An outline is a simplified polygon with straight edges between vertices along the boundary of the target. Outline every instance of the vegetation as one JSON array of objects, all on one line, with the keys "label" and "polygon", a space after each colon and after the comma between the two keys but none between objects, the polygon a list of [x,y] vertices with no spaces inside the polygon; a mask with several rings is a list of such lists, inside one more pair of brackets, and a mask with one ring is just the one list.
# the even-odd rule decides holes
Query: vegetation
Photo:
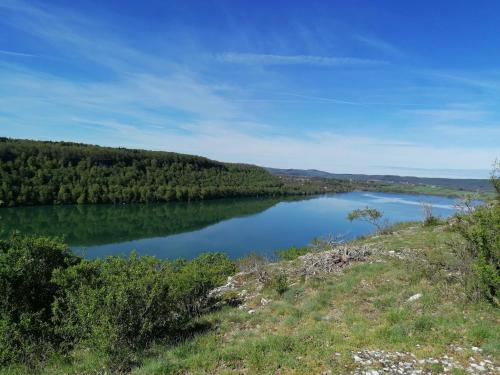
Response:
[{"label": "vegetation", "polygon": [[292,260],[296,259],[300,256],[304,255],[310,252],[311,252],[311,247],[298,247],[292,246],[291,248],[279,250],[275,252],[278,259],[283,260]]},{"label": "vegetation", "polygon": [[373,191],[374,188],[399,189],[403,192],[410,192],[426,194],[432,194],[458,196],[468,192],[475,192],[481,194],[495,193],[488,179],[468,179],[446,178],[437,178],[406,176],[386,175],[343,174],[333,173],[315,170],[281,169],[267,168],[273,175],[284,176],[319,178],[353,181]]},{"label": "vegetation", "polygon": [[[423,223],[401,223],[388,229],[381,212],[368,207],[351,212],[349,220],[366,220],[377,228],[378,236],[358,238],[348,245],[371,249],[369,261],[346,263],[342,272],[304,274],[299,255],[320,251],[320,241],[311,248],[294,248],[278,252],[280,263],[270,263],[256,253],[234,263],[222,254],[204,254],[190,261],[183,260],[171,261],[135,255],[86,260],[74,255],[60,239],[16,234],[0,243],[0,374],[44,373],[49,374],[132,373],[138,374],[225,373],[273,374],[278,372],[303,374],[327,372],[342,374],[354,372],[360,366],[352,354],[366,349],[413,353],[417,359],[454,357],[453,373],[462,373],[474,361],[500,361],[499,300],[500,272],[500,186],[497,170],[492,177],[496,198],[478,208],[465,203],[463,211],[446,222],[432,220],[432,210],[426,209]],[[25,181],[27,175],[15,160],[29,160],[22,155],[2,164],[2,174],[16,181]],[[210,291],[226,283],[229,277],[235,289],[222,300]],[[444,369],[424,359],[425,370],[432,374]],[[74,175],[71,162],[62,168],[70,176],[84,176],[85,167]],[[89,170],[121,171],[120,167],[94,166]],[[311,181],[294,180],[302,189]],[[235,301],[244,302],[239,308],[234,308]],[[326,251],[335,248],[325,241]],[[65,144],[50,145],[56,150]],[[91,146],[69,145],[77,149]],[[278,178],[281,188],[286,184]],[[238,266],[243,273],[236,274]]]},{"label": "vegetation", "polygon": [[480,189],[476,190],[466,190],[462,188],[455,188],[452,186],[439,186],[415,184],[397,184],[378,182],[356,182],[355,184],[357,189],[367,191],[372,191],[392,193],[418,194],[425,195],[434,195],[455,198],[466,198],[472,195],[475,199],[488,200],[495,196],[493,191]]},{"label": "vegetation", "polygon": [[288,289],[288,278],[286,274],[282,271],[278,271],[272,275],[266,283],[265,286],[270,289],[275,291],[280,296],[284,294]]},{"label": "vegetation", "polygon": [[110,257],[100,260],[88,261],[71,254],[66,245],[55,239],[13,236],[10,240],[0,242],[0,292],[2,296],[0,303],[0,365],[19,363],[34,368],[55,353],[64,353],[84,351],[100,357],[100,365],[118,371],[128,370],[135,362],[140,353],[156,342],[173,340],[194,330],[193,319],[212,308],[216,301],[209,296],[209,291],[224,282],[229,275],[235,272],[235,265],[223,254],[204,254],[191,261],[161,261],[152,257],[137,257],[134,253],[127,258]]},{"label": "vegetation", "polygon": [[500,186],[497,168],[492,176],[492,181],[497,193],[496,200],[486,205],[475,207],[465,204],[465,210],[457,215],[454,230],[461,235],[465,242],[462,246],[454,246],[454,251],[459,260],[459,269],[465,289],[469,297],[474,300],[486,299],[500,306],[498,295],[500,288]]},{"label": "vegetation", "polygon": [[[1,336],[2,374],[22,374],[27,372],[26,364],[39,365],[33,371],[50,374],[74,374],[108,372],[131,372],[135,374],[226,373],[272,374],[277,372],[305,374],[330,371],[334,374],[350,373],[359,366],[352,354],[365,349],[414,353],[417,359],[453,357],[459,366],[467,367],[472,356],[478,364],[482,360],[500,361],[499,311],[497,304],[498,285],[492,275],[498,275],[498,205],[494,202],[431,227],[422,223],[400,223],[380,235],[356,239],[348,246],[367,246],[375,251],[369,261],[350,265],[343,273],[318,275],[308,278],[301,277],[299,255],[307,250],[295,249],[283,253],[286,260],[273,264],[255,253],[237,262],[245,273],[235,277],[240,290],[227,296],[228,304],[220,310],[213,307],[219,303],[210,297],[208,291],[215,286],[220,285],[236,270],[235,265],[222,255],[205,255],[192,261],[159,261],[151,257],[107,258],[103,260],[87,261],[75,257],[56,239],[16,237],[2,242],[0,262],[2,293],[7,296],[2,305]],[[233,302],[243,295],[245,309],[233,308]],[[437,364],[425,364],[427,372],[443,371]],[[19,288],[37,293],[14,293]],[[421,298],[410,302],[410,297],[419,294]],[[464,282],[472,283],[473,288],[464,288]],[[466,250],[465,257],[455,249]],[[461,373],[458,367],[452,373]]]},{"label": "vegetation", "polygon": [[424,218],[423,222],[424,226],[432,226],[437,225],[441,222],[440,221],[439,217],[435,216],[433,213],[431,204],[426,202],[424,202],[421,204],[424,217]]},{"label": "vegetation", "polygon": [[[277,372],[306,374],[330,371],[334,374],[352,373],[358,365],[352,355],[364,349],[406,352],[415,354],[417,359],[451,357],[465,367],[473,356],[477,363],[488,358],[494,361],[500,360],[500,333],[498,329],[499,310],[490,304],[468,299],[460,282],[449,276],[449,270],[436,268],[440,261],[446,259],[451,263],[453,256],[449,244],[454,241],[464,241],[458,233],[448,230],[444,224],[426,227],[419,223],[406,223],[396,226],[397,232],[356,240],[352,245],[364,245],[393,252],[398,256],[374,255],[377,261],[354,264],[339,274],[320,275],[306,280],[294,277],[295,261],[280,262],[277,266],[287,275],[286,289],[280,298],[277,288],[260,289],[252,273],[244,277],[241,287],[251,296],[245,303],[254,313],[229,306],[200,316],[194,320],[198,326],[217,328],[201,330],[194,336],[171,342],[160,341],[136,356],[141,364],[132,370],[132,374],[228,373],[273,374]],[[40,372],[50,374],[75,374],[104,372],[102,357],[94,351],[74,350],[67,358],[50,360]],[[430,373],[438,373],[443,370],[429,363],[425,369]],[[407,302],[409,297],[421,292],[422,297],[414,302]],[[16,368],[10,367],[8,373],[16,373]],[[482,352],[471,350],[478,346]],[[461,374],[460,369],[456,369],[453,373]],[[455,352],[455,346],[463,349]],[[263,298],[270,302],[264,305]]]},{"label": "vegetation", "polygon": [[45,142],[0,138],[0,205],[8,206],[37,204],[140,203],[199,200],[228,197],[259,196],[271,196],[297,194],[309,194],[333,191],[347,191],[351,189],[350,184],[346,182],[281,178],[273,176],[263,168],[249,165],[223,163],[196,156],[173,153],[103,147],[63,142]]},{"label": "vegetation", "polygon": [[365,207],[366,208],[354,210],[347,215],[347,219],[351,222],[355,220],[361,220],[367,222],[376,227],[378,233],[384,232],[388,227],[388,222],[383,219],[383,213],[375,208]]}]

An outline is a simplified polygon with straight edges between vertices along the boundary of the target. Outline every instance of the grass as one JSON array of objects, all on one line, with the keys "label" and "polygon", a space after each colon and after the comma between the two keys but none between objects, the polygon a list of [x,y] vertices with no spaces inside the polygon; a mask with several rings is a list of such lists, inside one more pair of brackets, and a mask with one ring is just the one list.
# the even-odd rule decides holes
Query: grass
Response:
[{"label": "grass", "polygon": [[[158,344],[142,356],[142,364],[133,370],[135,375],[158,374],[310,374],[330,370],[334,374],[346,374],[356,369],[351,353],[365,349],[412,352],[419,358],[440,357],[446,354],[465,364],[470,356],[480,359],[487,354],[497,362],[500,358],[500,311],[489,304],[470,304],[463,298],[460,285],[443,277],[441,273],[430,278],[417,260],[423,255],[445,254],[448,250],[448,243],[455,237],[443,225],[425,228],[418,223],[404,223],[392,228],[394,233],[355,240],[354,244],[365,244],[402,254],[411,254],[405,259],[386,256],[376,256],[369,262],[354,264],[341,273],[304,280],[289,280],[291,285],[280,294],[273,288],[265,288],[260,291],[253,290],[255,283],[250,282],[244,286],[256,296],[247,303],[256,313],[232,307],[227,307],[201,318],[199,323],[209,325],[211,329],[175,344]],[[75,352],[75,358],[56,359],[44,369],[46,374],[63,374],[100,373],[100,360],[85,353]],[[406,299],[417,293],[422,293],[422,299],[409,303]],[[1,374],[20,373],[19,368],[0,372]],[[471,346],[482,347],[483,353],[472,352]],[[263,307],[260,303],[262,297],[272,301]],[[464,351],[452,351],[451,345],[463,347]],[[438,374],[442,369],[435,365],[430,371]],[[293,267],[295,262],[282,263],[283,267]]]}]

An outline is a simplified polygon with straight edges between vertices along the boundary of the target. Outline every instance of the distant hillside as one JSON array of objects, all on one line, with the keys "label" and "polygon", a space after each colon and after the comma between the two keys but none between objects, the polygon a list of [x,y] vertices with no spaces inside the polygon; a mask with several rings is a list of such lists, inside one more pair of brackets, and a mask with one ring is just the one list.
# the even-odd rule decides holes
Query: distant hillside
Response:
[{"label": "distant hillside", "polygon": [[251,165],[218,162],[197,156],[166,152],[116,148],[65,142],[49,142],[0,138],[0,206],[31,205],[37,204],[142,203],[197,200],[228,197],[259,196],[273,196],[293,194],[312,194],[322,192],[347,191],[349,183],[329,180],[321,182],[273,176],[263,168]]},{"label": "distant hillside", "polygon": [[378,182],[388,184],[401,184],[422,185],[431,186],[468,191],[491,192],[494,190],[489,179],[462,179],[440,178],[432,178],[405,176],[387,175],[344,174],[338,174],[312,169],[305,170],[297,169],[288,169],[266,168],[271,174],[279,176],[288,176],[314,178],[319,178],[343,180],[367,182]]}]

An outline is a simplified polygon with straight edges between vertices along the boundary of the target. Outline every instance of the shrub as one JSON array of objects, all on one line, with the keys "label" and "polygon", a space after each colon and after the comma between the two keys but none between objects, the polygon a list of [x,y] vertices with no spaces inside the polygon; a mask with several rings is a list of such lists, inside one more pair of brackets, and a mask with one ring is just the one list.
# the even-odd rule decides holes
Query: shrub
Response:
[{"label": "shrub", "polygon": [[276,251],[275,253],[277,257],[281,260],[285,260],[289,261],[294,260],[301,256],[313,251],[313,249],[308,247],[298,247],[292,246],[291,248]]},{"label": "shrub", "polygon": [[21,361],[28,364],[34,363],[48,351],[52,343],[56,343],[60,340],[54,329],[51,319],[51,305],[60,290],[59,286],[51,280],[54,270],[67,268],[79,263],[81,259],[72,254],[66,245],[57,239],[29,237],[14,235],[8,240],[0,241],[0,307],[0,364],[4,364],[14,361]]},{"label": "shrub", "polygon": [[246,256],[238,259],[237,264],[238,269],[243,272],[248,272],[254,274],[259,282],[265,283],[269,280],[268,269],[267,264],[268,266],[269,261],[267,258],[255,252],[251,252]]},{"label": "shrub", "polygon": [[279,271],[271,276],[271,277],[265,286],[275,291],[280,295],[283,295],[288,289],[288,278],[286,274],[282,271]]},{"label": "shrub", "polygon": [[440,224],[440,221],[438,217],[434,215],[432,209],[433,209],[431,204],[426,202],[421,203],[424,218],[423,223],[423,225],[427,227],[431,226],[435,226]]},{"label": "shrub", "polygon": [[211,306],[211,301],[207,294],[211,289],[224,282],[228,275],[234,273],[235,265],[223,254],[205,254],[191,261],[162,261],[150,256],[140,257],[133,254],[126,258],[114,256],[101,260],[87,261],[55,273],[54,280],[65,291],[53,304],[54,318],[59,332],[69,347],[78,345],[98,351],[105,359],[107,366],[123,371],[128,370],[134,362],[134,354],[147,347],[156,340],[171,338],[188,326],[192,319]]},{"label": "shrub", "polygon": [[497,301],[497,294],[500,287],[500,204],[495,202],[487,206],[478,207],[471,213],[457,215],[457,222],[453,227],[465,240],[465,246],[461,248],[459,247],[454,249],[456,254],[461,262],[462,274],[467,293],[469,297],[476,300],[481,298],[485,298],[490,301]]},{"label": "shrub", "polygon": [[72,254],[66,245],[57,239],[14,236],[6,241],[0,242],[0,366],[15,362],[30,366],[39,365],[52,352],[57,351],[63,354],[75,348],[93,351],[106,367],[117,372],[129,370],[141,350],[146,349],[156,340],[164,339],[171,340],[188,331],[195,317],[213,307],[216,301],[209,297],[209,291],[224,282],[236,269],[234,263],[222,254],[204,254],[191,261],[177,261],[159,260],[153,257],[139,257],[135,254],[125,257],[112,257],[90,261],[82,259]]},{"label": "shrub", "polygon": [[236,262],[238,269],[243,272],[254,272],[261,268],[269,263],[268,259],[262,255],[255,252],[251,252],[243,257],[238,259]]},{"label": "shrub", "polygon": [[464,205],[468,210],[457,215],[456,222],[453,227],[465,240],[465,246],[453,248],[459,261],[459,265],[466,292],[469,298],[476,300],[483,298],[498,305],[499,302],[497,298],[500,287],[500,186],[498,174],[499,168],[496,163],[491,179],[497,194],[496,199],[489,203],[475,208],[468,204]]},{"label": "shrub", "polygon": [[357,209],[352,211],[346,216],[349,221],[359,220],[367,222],[376,227],[377,233],[382,234],[386,234],[389,224],[387,219],[383,219],[383,213],[375,208],[366,207],[363,209]]}]

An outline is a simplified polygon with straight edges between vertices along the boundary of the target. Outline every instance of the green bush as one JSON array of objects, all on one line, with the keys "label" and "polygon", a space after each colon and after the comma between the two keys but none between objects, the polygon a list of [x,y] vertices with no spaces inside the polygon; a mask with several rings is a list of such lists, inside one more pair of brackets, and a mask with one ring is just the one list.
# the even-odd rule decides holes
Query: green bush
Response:
[{"label": "green bush", "polygon": [[496,198],[480,206],[474,207],[470,198],[463,202],[461,212],[455,216],[455,221],[452,226],[453,230],[459,233],[464,241],[464,244],[455,244],[451,247],[456,258],[456,265],[466,292],[467,297],[473,300],[485,299],[499,306],[498,294],[500,287],[500,163],[495,162],[493,171],[491,175],[491,181],[496,193]]},{"label": "green bush", "polygon": [[54,329],[51,319],[51,305],[60,290],[59,286],[51,280],[54,270],[67,268],[79,263],[81,259],[72,254],[66,245],[57,239],[26,237],[15,235],[8,240],[0,241],[0,307],[0,365],[14,361],[22,361],[26,363],[36,362],[48,349],[60,339]]},{"label": "green bush", "polygon": [[430,227],[439,225],[441,223],[441,219],[440,221],[439,217],[431,215],[431,216],[426,217],[423,222],[423,225],[426,227]]},{"label": "green bush", "polygon": [[283,295],[288,289],[288,278],[286,274],[282,271],[273,274],[265,286],[270,289],[276,291],[279,295]]},{"label": "green bush", "polygon": [[476,208],[471,212],[457,215],[457,222],[454,227],[457,232],[465,239],[465,247],[460,251],[455,251],[461,263],[462,272],[467,295],[471,298],[476,300],[482,298],[498,304],[498,292],[500,288],[500,203],[497,201]]},{"label": "green bush", "polygon": [[150,256],[140,257],[133,253],[128,257],[116,256],[89,261],[73,255],[65,244],[56,239],[14,236],[6,241],[0,241],[0,325],[0,366],[16,362],[30,367],[40,364],[53,352],[67,354],[73,349],[95,352],[106,368],[119,372],[128,370],[141,352],[157,340],[172,340],[189,331],[195,317],[212,308],[216,301],[209,296],[210,290],[224,283],[229,275],[236,271],[235,264],[223,254],[214,253],[202,255],[190,261],[178,261],[160,260]]},{"label": "green bush", "polygon": [[313,249],[309,247],[298,247],[292,246],[291,248],[276,251],[275,253],[277,257],[281,260],[284,260],[289,261],[294,260],[301,256],[313,251]]},{"label": "green bush", "polygon": [[70,268],[56,272],[53,278],[65,292],[53,304],[54,318],[58,331],[68,346],[76,345],[91,348],[102,355],[108,367],[127,371],[134,362],[135,354],[144,349],[157,340],[172,338],[179,332],[186,328],[192,319],[210,307],[212,302],[208,295],[210,290],[224,282],[228,275],[234,272],[236,266],[223,254],[205,254],[191,261],[162,261],[149,256],[141,257],[133,254],[126,258],[114,256],[101,260],[87,261]]}]

